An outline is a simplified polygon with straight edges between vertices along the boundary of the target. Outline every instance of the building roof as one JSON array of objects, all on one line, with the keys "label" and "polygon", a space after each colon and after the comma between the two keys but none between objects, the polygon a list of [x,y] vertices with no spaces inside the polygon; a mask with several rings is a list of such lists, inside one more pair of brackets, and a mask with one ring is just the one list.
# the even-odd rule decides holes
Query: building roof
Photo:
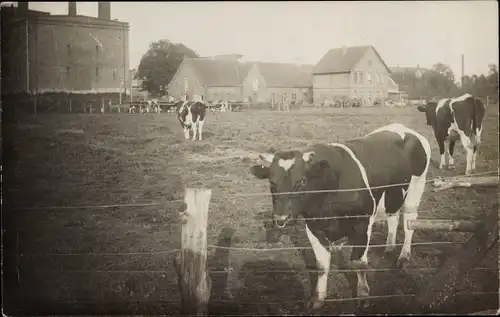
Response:
[{"label": "building roof", "polygon": [[200,58],[185,58],[184,61],[190,65],[195,71],[203,85],[220,87],[225,86],[241,86],[243,81],[246,77],[250,68],[250,64],[244,64],[237,61],[225,60],[216,60]]},{"label": "building roof", "polygon": [[279,63],[259,62],[255,62],[268,87],[312,87],[312,75],[313,65],[299,65],[291,63]]},{"label": "building roof", "polygon": [[351,72],[354,67],[370,48],[372,48],[390,73],[391,71],[387,66],[374,47],[370,45],[371,46],[365,46],[347,47],[345,55],[343,52],[343,48],[332,49],[326,53],[316,65],[313,70],[313,74],[338,73],[342,73]]}]

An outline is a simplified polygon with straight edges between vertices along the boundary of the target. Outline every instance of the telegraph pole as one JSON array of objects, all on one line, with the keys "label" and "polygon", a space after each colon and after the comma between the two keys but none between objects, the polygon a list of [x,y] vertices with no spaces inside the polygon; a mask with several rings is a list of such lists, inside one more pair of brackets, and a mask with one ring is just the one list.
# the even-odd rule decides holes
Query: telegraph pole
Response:
[{"label": "telegraph pole", "polygon": [[463,90],[464,88],[464,54],[462,54],[461,59],[461,86]]}]

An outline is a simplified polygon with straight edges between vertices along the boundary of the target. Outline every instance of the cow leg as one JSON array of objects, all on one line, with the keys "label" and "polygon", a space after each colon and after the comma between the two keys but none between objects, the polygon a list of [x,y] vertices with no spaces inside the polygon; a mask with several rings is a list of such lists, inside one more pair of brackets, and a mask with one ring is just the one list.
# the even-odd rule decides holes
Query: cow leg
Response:
[{"label": "cow leg", "polygon": [[204,121],[199,121],[198,131],[199,135],[199,139],[201,142],[202,138],[203,126]]},{"label": "cow leg", "polygon": [[449,143],[448,158],[449,156],[448,167],[449,169],[453,169],[455,168],[453,155],[454,153],[455,140],[450,140]]},{"label": "cow leg", "polygon": [[[372,216],[369,221],[364,220],[356,226],[354,234],[350,237],[350,241],[352,241],[353,246],[351,254],[351,264],[356,273],[357,278],[356,293],[355,297],[368,297],[370,292],[370,288],[367,281],[366,271],[368,268],[368,258],[367,254],[369,247],[369,242],[371,234],[371,227],[373,224]],[[368,303],[367,301],[359,301],[366,307]]]},{"label": "cow leg", "polygon": [[438,147],[439,145],[440,156],[440,160],[439,169],[443,169],[444,168],[446,163],[445,150],[444,138],[440,137],[437,137]]},{"label": "cow leg", "polygon": [[473,151],[472,161],[471,165],[472,169],[472,173],[475,173],[476,169],[476,160],[477,156],[478,148],[477,146],[474,146]]},{"label": "cow leg", "polygon": [[189,129],[188,127],[184,127],[184,131],[185,139],[188,140],[189,138]]},{"label": "cow leg", "polygon": [[192,136],[192,140],[195,141],[196,139],[197,123],[193,123],[191,126]]},{"label": "cow leg", "polygon": [[474,155],[474,147],[469,137],[467,137],[462,131],[460,134],[461,143],[466,151],[466,169],[465,174],[469,176],[472,172],[472,163]]},{"label": "cow leg", "polygon": [[318,271],[318,278],[315,293],[310,299],[308,305],[308,309],[317,309],[322,307],[327,294],[327,284],[331,258],[331,254],[329,250],[323,246],[319,240],[310,230],[306,224],[306,232],[309,240],[312,246],[316,259],[316,263]]},{"label": "cow leg", "polygon": [[409,263],[411,258],[411,248],[412,238],[414,230],[409,229],[408,222],[412,220],[416,220],[418,216],[418,210],[425,187],[426,181],[425,174],[419,177],[412,176],[408,190],[407,195],[402,207],[403,220],[404,228],[404,242],[397,263],[397,267],[403,267]]}]

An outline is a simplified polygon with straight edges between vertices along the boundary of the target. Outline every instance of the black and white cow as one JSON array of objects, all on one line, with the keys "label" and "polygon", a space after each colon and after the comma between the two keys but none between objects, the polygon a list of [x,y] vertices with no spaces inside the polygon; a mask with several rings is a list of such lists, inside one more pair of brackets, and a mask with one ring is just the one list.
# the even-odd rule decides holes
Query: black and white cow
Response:
[{"label": "black and white cow", "polygon": [[[309,301],[308,308],[318,308],[322,306],[327,294],[327,282],[333,242],[345,238],[352,245],[351,264],[356,269],[357,281],[356,292],[358,297],[368,297],[370,289],[366,277],[366,269],[368,262],[368,252],[374,220],[377,210],[384,210],[387,216],[388,230],[386,251],[392,251],[395,247],[397,229],[399,222],[400,209],[403,215],[405,237],[398,261],[399,266],[410,260],[413,230],[408,229],[407,220],[417,219],[417,213],[424,190],[430,161],[431,149],[428,140],[418,133],[400,124],[395,123],[378,129],[363,137],[342,143],[325,144],[317,144],[304,151],[283,151],[272,154],[259,154],[260,159],[270,164],[270,166],[255,165],[250,170],[253,175],[260,179],[269,179],[272,196],[274,223],[279,227],[284,227],[287,222],[300,214],[305,218],[306,224],[305,229],[315,255],[319,273],[315,293]],[[318,193],[293,193],[298,192],[324,190]],[[341,190],[336,192],[323,192],[325,190]],[[344,217],[333,219],[323,219],[326,217]]]},{"label": "black and white cow", "polygon": [[[424,105],[417,106],[418,111],[425,113],[428,125],[432,126],[439,148],[441,157],[439,167],[442,170],[446,165],[446,160],[449,159],[448,166],[450,169],[454,169],[454,160],[453,156],[455,143],[459,139],[466,152],[466,159],[467,161],[465,175],[473,173],[476,167],[476,158],[479,146],[481,142],[482,123],[485,113],[485,105],[478,99],[473,97],[468,93],[459,97],[450,99],[442,99],[437,102],[429,102]],[[445,149],[445,141],[449,141],[449,147]]]},{"label": "black and white cow", "polygon": [[180,105],[177,111],[177,116],[180,123],[183,129],[184,129],[185,139],[189,139],[190,135],[190,129],[193,133],[192,140],[196,140],[196,133],[198,129],[199,140],[202,140],[202,134],[203,126],[205,118],[206,110],[206,106],[204,102],[200,101],[179,101],[178,104]]}]

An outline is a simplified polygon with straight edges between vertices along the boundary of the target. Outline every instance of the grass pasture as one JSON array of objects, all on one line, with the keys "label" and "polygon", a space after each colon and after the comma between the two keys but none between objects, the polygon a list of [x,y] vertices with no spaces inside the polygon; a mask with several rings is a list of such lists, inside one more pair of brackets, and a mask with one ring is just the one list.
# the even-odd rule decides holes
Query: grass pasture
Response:
[{"label": "grass pasture", "polygon": [[[172,254],[164,251],[180,248],[179,203],[169,201],[182,199],[185,187],[212,187],[207,244],[255,248],[309,246],[302,225],[290,226],[280,232],[263,224],[271,208],[270,196],[237,196],[241,194],[268,192],[268,184],[253,177],[247,170],[257,161],[257,153],[270,149],[302,148],[315,142],[335,142],[358,137],[388,123],[401,122],[428,137],[433,148],[433,163],[428,178],[457,175],[465,170],[464,149],[457,143],[455,171],[438,171],[439,153],[430,127],[426,127],[424,115],[411,108],[353,108],[349,109],[307,109],[283,113],[262,110],[227,113],[208,113],[202,141],[186,141],[175,116],[170,114],[148,115],[115,114],[45,115],[27,117],[15,124],[4,124],[4,243],[5,299],[12,309],[22,306],[25,311],[38,314],[176,314],[180,305],[176,276],[172,264]],[[210,312],[214,314],[307,314],[304,304],[309,297],[311,284],[304,257],[311,257],[311,252],[304,254],[296,250],[269,251],[209,249],[209,266],[213,285]],[[464,189],[434,193],[428,185],[421,206],[421,218],[444,218],[475,219],[493,208],[498,209],[498,192],[489,190],[476,191]],[[368,277],[372,295],[403,294],[415,293],[429,270],[414,270],[411,278],[400,272],[369,272]],[[488,110],[476,172],[496,170],[498,166],[498,106],[491,106]],[[412,268],[434,268],[460,248],[459,244],[414,246]],[[498,270],[476,270],[460,286],[460,292],[498,292]],[[411,298],[373,299],[369,313],[419,313]],[[498,295],[461,295],[453,312],[471,312],[498,307]],[[344,274],[332,271],[329,276],[328,299],[352,297]],[[448,241],[464,241],[470,234],[427,232],[415,232],[413,242]],[[319,314],[349,313],[354,311],[354,301],[326,302]],[[153,203],[158,205],[71,209],[40,209],[13,211],[13,208],[51,206],[92,206]],[[381,247],[370,250],[371,265],[378,269],[390,268],[394,259],[383,254]],[[373,244],[385,244],[386,229],[383,223],[374,229]],[[479,266],[494,269],[498,267],[496,248]],[[402,243],[403,233],[401,224],[396,242]],[[333,260],[331,270],[338,269],[337,261]]]}]

